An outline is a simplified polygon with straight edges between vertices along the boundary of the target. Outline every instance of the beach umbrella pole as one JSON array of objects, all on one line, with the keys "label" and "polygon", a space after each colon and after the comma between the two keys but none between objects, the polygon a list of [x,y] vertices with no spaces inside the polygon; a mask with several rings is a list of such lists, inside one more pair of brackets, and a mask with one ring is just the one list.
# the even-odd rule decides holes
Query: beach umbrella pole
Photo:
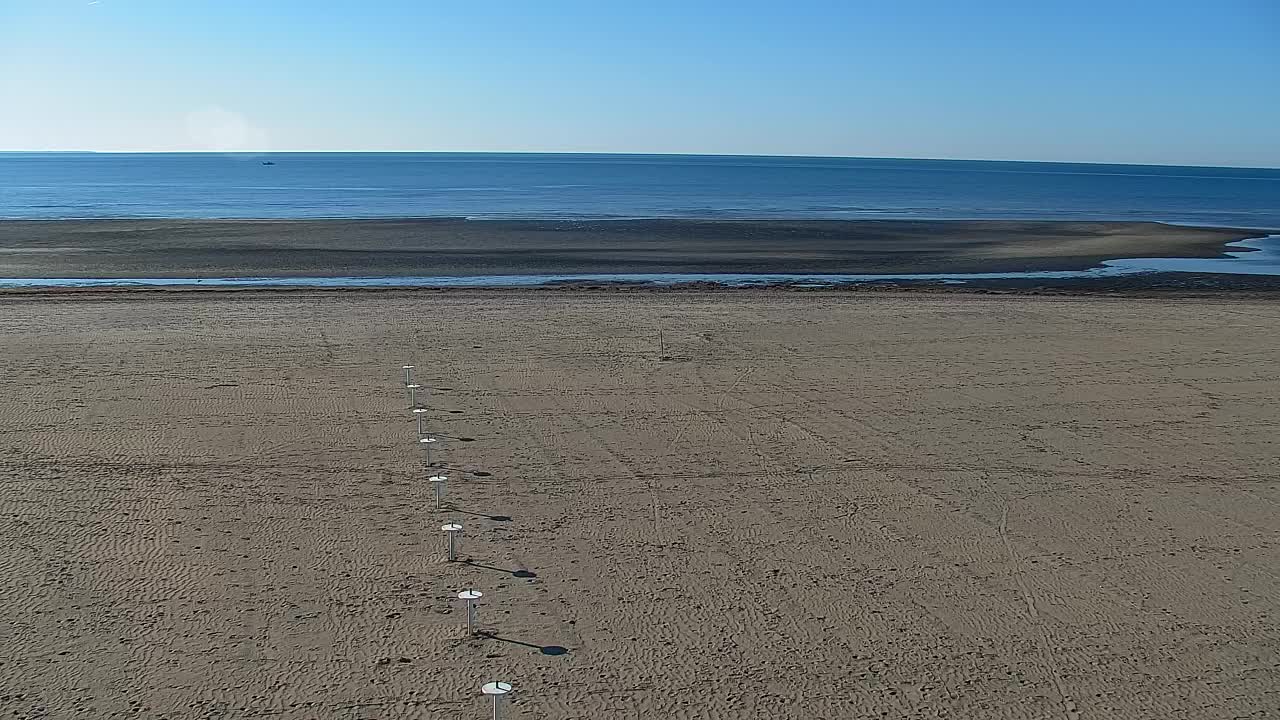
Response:
[{"label": "beach umbrella pole", "polygon": [[483,598],[483,593],[479,591],[469,589],[458,594],[459,599],[464,600],[466,605],[466,617],[468,633],[474,635],[476,631],[476,600]]},{"label": "beach umbrella pole", "polygon": [[493,697],[493,720],[501,720],[501,706],[503,697],[514,690],[510,683],[501,681],[497,681],[488,683],[482,687],[482,693]]},{"label": "beach umbrella pole", "polygon": [[444,486],[447,480],[447,476],[443,475],[433,475],[427,479],[432,483],[436,510],[442,509],[443,498],[445,490]]},{"label": "beach umbrella pole", "polygon": [[464,527],[458,523],[449,523],[442,526],[441,530],[445,532],[447,536],[447,558],[450,563],[456,561],[457,555],[457,545],[456,536]]}]

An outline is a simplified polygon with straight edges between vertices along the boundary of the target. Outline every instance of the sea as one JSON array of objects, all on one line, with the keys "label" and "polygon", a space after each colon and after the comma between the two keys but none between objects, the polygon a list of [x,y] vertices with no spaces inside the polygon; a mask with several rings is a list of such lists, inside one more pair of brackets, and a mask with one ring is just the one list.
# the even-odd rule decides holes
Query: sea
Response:
[{"label": "sea", "polygon": [[75,153],[0,153],[0,219],[106,218],[288,218],[431,217],[565,219],[683,218],[972,219],[1136,220],[1219,226],[1280,229],[1280,169],[861,158],[588,154],[417,153],[136,154]]},{"label": "sea", "polygon": [[732,284],[805,283],[825,284],[897,279],[958,283],[991,278],[1090,278],[1162,272],[1280,275],[1280,169],[875,158],[597,154],[420,153],[119,154],[109,153],[0,153],[0,219],[171,218],[336,218],[443,217],[581,220],[676,218],[747,219],[986,219],[1129,220],[1261,229],[1260,238],[1239,242],[1227,258],[1117,259],[1087,270],[1044,273],[807,276],[643,275],[431,277],[104,279],[0,278],[0,287],[132,285],[269,285],[368,286],[529,285],[578,280],[664,284],[699,280]]}]

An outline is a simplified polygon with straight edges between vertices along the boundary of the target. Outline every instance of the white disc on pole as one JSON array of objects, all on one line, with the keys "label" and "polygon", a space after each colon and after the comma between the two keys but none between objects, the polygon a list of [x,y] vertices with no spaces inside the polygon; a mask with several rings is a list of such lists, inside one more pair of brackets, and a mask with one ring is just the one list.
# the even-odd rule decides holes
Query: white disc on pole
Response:
[{"label": "white disc on pole", "polygon": [[403,364],[402,369],[413,369],[416,367],[413,365],[404,365]]},{"label": "white disc on pole", "polygon": [[419,439],[419,443],[427,444],[438,442],[437,438],[431,437],[428,437]]},{"label": "white disc on pole", "polygon": [[464,600],[472,601],[473,600],[477,600],[483,597],[483,593],[481,591],[471,590],[467,590],[459,593],[457,598]]},{"label": "white disc on pole", "polygon": [[416,408],[411,411],[415,414],[427,413],[431,411],[430,410],[425,408]]},{"label": "white disc on pole", "polygon": [[420,384],[408,384],[405,388],[412,389],[418,389],[422,387]]},{"label": "white disc on pole", "polygon": [[488,695],[496,695],[498,696],[505,695],[513,691],[513,687],[511,683],[500,681],[495,681],[483,685],[481,689],[483,694]]},{"label": "white disc on pole", "polygon": [[443,483],[448,481],[448,477],[443,475],[435,475],[429,477],[428,480],[433,483]]},{"label": "white disc on pole", "polygon": [[447,532],[453,532],[460,531],[464,528],[461,524],[455,523],[449,523],[441,526],[441,530]]}]

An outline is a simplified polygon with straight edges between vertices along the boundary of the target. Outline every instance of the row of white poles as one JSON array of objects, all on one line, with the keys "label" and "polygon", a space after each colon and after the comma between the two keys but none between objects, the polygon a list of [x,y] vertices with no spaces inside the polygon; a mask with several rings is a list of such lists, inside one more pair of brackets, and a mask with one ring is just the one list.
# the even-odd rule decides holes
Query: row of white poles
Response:
[{"label": "row of white poles", "polygon": [[[423,387],[413,381],[414,365],[403,365],[404,384],[409,396],[409,407],[416,420],[419,446],[425,451],[425,464],[433,490],[435,510],[442,510],[447,475],[435,472],[432,456],[432,447],[439,442],[439,438],[432,436],[425,426],[425,417],[430,410],[417,404],[417,391]],[[502,699],[513,691],[512,683],[501,681],[493,681],[482,685],[481,690],[483,695],[491,697],[493,702],[493,720],[501,720]],[[483,597],[483,593],[472,588],[460,592],[456,597],[465,604],[467,632],[471,635],[477,634],[476,611],[476,602]],[[445,533],[447,560],[454,563],[457,559],[463,524],[454,521],[441,525],[441,530]]]}]

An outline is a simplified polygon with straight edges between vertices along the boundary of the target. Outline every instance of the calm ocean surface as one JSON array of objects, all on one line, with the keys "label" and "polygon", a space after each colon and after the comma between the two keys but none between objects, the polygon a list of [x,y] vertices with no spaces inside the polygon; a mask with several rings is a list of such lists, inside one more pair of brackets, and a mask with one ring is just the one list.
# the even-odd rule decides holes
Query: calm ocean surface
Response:
[{"label": "calm ocean surface", "polygon": [[210,154],[0,154],[0,218],[265,218],[465,216],[479,218],[914,218],[1146,220],[1209,225],[1280,228],[1280,170],[1125,165],[793,157],[438,153],[390,154],[297,153],[245,156]]}]

